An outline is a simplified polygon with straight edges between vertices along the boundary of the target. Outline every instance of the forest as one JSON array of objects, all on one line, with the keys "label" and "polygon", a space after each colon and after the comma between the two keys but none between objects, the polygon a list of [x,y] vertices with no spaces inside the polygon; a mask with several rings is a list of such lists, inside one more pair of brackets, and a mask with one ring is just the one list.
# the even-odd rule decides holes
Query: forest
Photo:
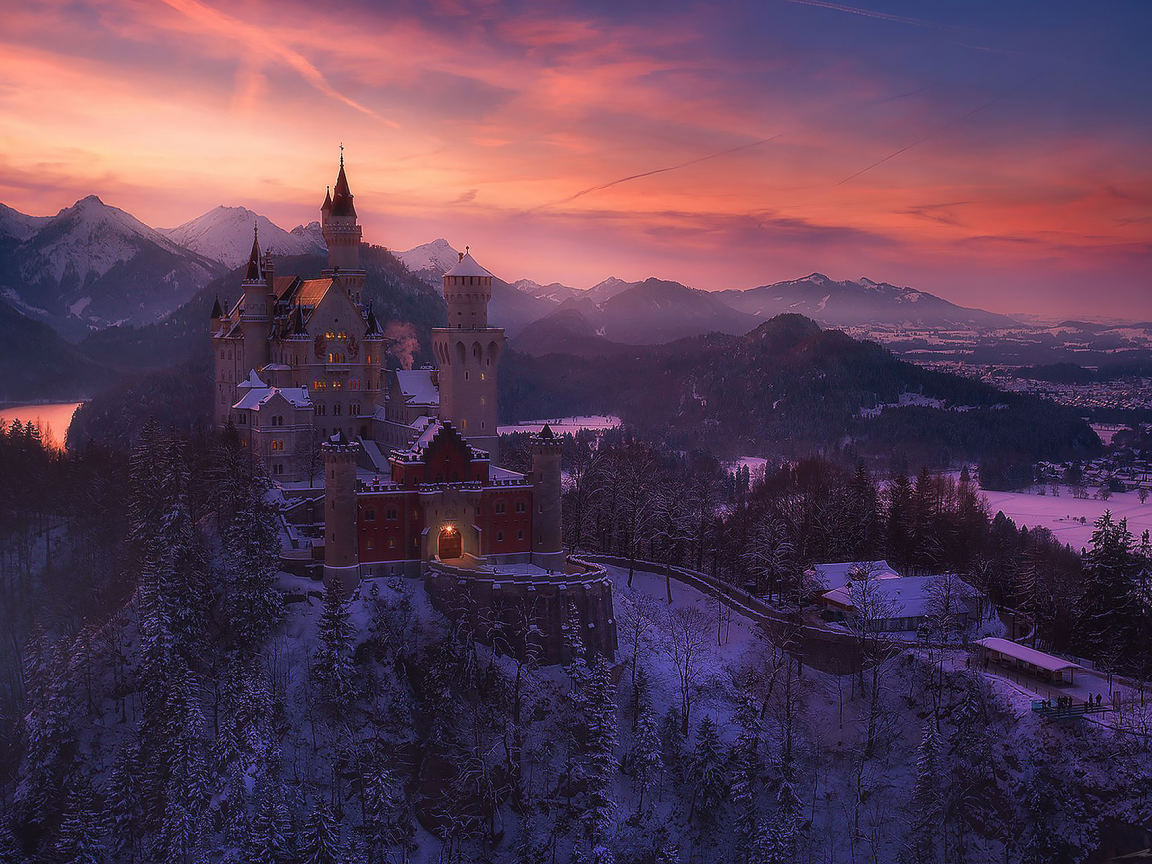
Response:
[{"label": "forest", "polygon": [[[0,437],[2,581],[5,634],[0,664],[0,862],[587,862],[780,864],[797,861],[1068,862],[1090,861],[1123,824],[1145,820],[1150,780],[1146,718],[1134,717],[1132,735],[1042,726],[982,676],[945,664],[943,651],[866,652],[862,662],[839,668],[810,656],[788,631],[767,634],[713,600],[678,587],[676,604],[664,602],[662,579],[616,567],[617,660],[548,668],[494,654],[430,608],[417,581],[374,580],[349,597],[277,571],[278,523],[267,481],[230,437],[189,434],[148,423],[131,453],[91,446],[66,453],[45,448],[35,430],[14,424]],[[1144,674],[1148,616],[1139,579],[1149,548],[1107,522],[1083,560],[1042,531],[1024,531],[984,510],[970,478],[883,476],[814,458],[771,467],[762,478],[727,469],[709,452],[679,453],[621,434],[565,439],[566,545],[631,561],[677,562],[742,586],[784,609],[806,603],[808,564],[879,555],[908,572],[952,568],[1034,622],[1042,645],[1075,648],[1135,677]],[[511,437],[502,458],[513,467],[524,458],[523,441]],[[579,633],[565,633],[579,659]]]}]

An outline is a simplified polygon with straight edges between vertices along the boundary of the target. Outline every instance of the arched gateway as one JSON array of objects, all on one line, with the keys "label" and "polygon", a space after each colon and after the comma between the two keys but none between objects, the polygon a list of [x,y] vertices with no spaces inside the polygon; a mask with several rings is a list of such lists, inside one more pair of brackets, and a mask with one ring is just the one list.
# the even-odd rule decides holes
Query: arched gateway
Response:
[{"label": "arched gateway", "polygon": [[462,541],[460,532],[451,526],[446,526],[439,532],[437,555],[442,560],[459,559],[462,555]]}]

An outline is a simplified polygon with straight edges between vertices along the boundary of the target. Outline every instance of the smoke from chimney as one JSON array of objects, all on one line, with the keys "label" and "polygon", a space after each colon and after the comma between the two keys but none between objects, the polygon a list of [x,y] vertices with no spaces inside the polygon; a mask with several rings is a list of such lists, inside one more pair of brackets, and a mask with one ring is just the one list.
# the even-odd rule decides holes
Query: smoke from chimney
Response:
[{"label": "smoke from chimney", "polygon": [[394,340],[388,347],[388,353],[397,359],[403,369],[408,370],[413,368],[415,355],[419,348],[419,343],[413,327],[410,323],[393,320],[388,323],[385,329],[385,337],[390,340]]}]

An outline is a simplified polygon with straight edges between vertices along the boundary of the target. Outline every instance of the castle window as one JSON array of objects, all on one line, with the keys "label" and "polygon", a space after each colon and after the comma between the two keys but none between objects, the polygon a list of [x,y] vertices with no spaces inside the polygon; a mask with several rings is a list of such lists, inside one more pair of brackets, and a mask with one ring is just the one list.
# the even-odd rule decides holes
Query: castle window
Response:
[{"label": "castle window", "polygon": [[395,538],[391,537],[388,540],[388,548],[391,549],[395,548],[396,543]]},{"label": "castle window", "polygon": [[271,441],[271,449],[274,451],[282,451],[284,447],[283,441],[279,439],[275,439]]},{"label": "castle window", "polygon": [[333,390],[342,390],[342,381],[338,379],[333,382]]},{"label": "castle window", "polygon": [[374,508],[369,508],[365,510],[365,521],[372,522],[376,521],[376,512]]},{"label": "castle window", "polygon": [[465,379],[467,380],[469,379],[469,375],[470,373],[466,371],[465,374]]},{"label": "castle window", "polygon": [[495,502],[494,512],[498,515],[502,515],[506,513],[506,503],[502,501]]},{"label": "castle window", "polygon": [[360,403],[349,403],[349,414],[351,415],[358,416],[360,413]]},{"label": "castle window", "polygon": [[502,531],[498,531],[497,534],[496,539],[498,543],[502,543],[504,539],[504,536]]},{"label": "castle window", "polygon": [[352,379],[351,384],[351,390],[357,391],[361,389],[361,381],[357,378],[356,379]]},{"label": "castle window", "polygon": [[386,519],[391,520],[396,520],[398,517],[398,512],[396,508],[389,508],[386,512]]},{"label": "castle window", "polygon": [[366,548],[370,551],[374,549],[374,538],[368,537],[366,543]]},{"label": "castle window", "polygon": [[316,416],[326,416],[326,405],[322,403],[315,404],[315,412]]},{"label": "castle window", "polygon": [[314,380],[314,389],[320,391],[325,390],[327,385],[325,381],[320,379]]},{"label": "castle window", "polygon": [[526,507],[525,502],[521,501],[517,501],[515,505],[515,513],[522,513],[526,512]]},{"label": "castle window", "polygon": [[273,466],[273,475],[283,475],[283,465],[278,463]]},{"label": "castle window", "polygon": [[340,416],[342,412],[341,403],[334,403],[332,407],[333,407],[333,416]]},{"label": "castle window", "polygon": [[524,534],[523,530],[519,530],[521,531],[518,531],[518,535],[517,539],[519,540],[523,540],[524,538]]}]

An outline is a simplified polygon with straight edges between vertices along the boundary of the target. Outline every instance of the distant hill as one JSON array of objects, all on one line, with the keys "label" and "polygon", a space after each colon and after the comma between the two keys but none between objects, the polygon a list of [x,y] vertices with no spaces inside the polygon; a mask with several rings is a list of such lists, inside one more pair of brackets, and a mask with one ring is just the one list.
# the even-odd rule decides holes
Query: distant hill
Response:
[{"label": "distant hill", "polygon": [[580,357],[590,357],[627,352],[633,347],[611,341],[600,335],[579,309],[564,307],[528,325],[508,345],[517,352],[536,356],[554,353],[567,354]]},{"label": "distant hill", "polygon": [[758,323],[755,317],[734,309],[713,293],[687,287],[679,283],[650,278],[611,296],[600,305],[599,316],[591,321],[603,335],[610,340],[634,344],[657,344],[685,337],[713,332],[741,334],[751,330]]},{"label": "distant hill", "polygon": [[[773,451],[801,455],[815,452],[906,459],[912,465],[946,466],[962,459],[976,461],[993,453],[1030,462],[1092,453],[1100,446],[1088,425],[1071,411],[1030,396],[1005,393],[976,381],[916,367],[871,342],[856,341],[838,330],[824,330],[804,316],[783,314],[740,337],[716,333],[599,357],[507,355],[500,370],[502,420],[614,412],[647,436],[661,438],[678,447],[704,446],[732,455]],[[927,397],[926,404],[867,412],[880,406],[899,403],[901,394],[911,392]]]},{"label": "distant hill", "polygon": [[61,400],[87,398],[116,378],[113,370],[95,362],[58,336],[47,324],[27,317],[10,305],[0,300],[0,402],[20,402],[49,398]]},{"label": "distant hill", "polygon": [[902,325],[911,327],[956,329],[961,328],[988,329],[1020,326],[1017,322],[1005,315],[959,306],[929,293],[863,278],[858,281],[835,281],[820,273],[813,273],[800,279],[776,283],[745,290],[718,291],[719,298],[734,308],[763,320],[785,312],[803,314],[826,326]]}]

